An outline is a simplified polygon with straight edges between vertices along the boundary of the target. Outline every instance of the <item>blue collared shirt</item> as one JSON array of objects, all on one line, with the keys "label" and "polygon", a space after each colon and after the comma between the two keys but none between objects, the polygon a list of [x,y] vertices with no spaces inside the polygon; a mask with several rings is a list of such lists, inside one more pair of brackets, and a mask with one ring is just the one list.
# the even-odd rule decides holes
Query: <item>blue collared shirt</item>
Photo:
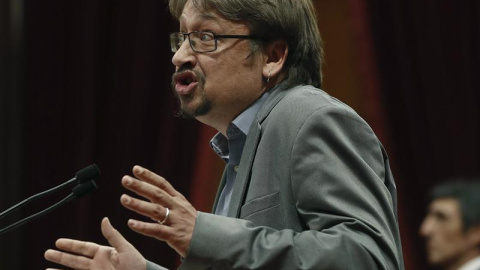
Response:
[{"label": "blue collared shirt", "polygon": [[215,214],[227,216],[231,197],[238,168],[248,132],[258,111],[262,107],[270,92],[266,92],[254,103],[234,119],[229,125],[227,129],[227,137],[220,133],[217,133],[210,142],[211,147],[227,164],[225,174],[226,172],[226,182],[220,196],[215,210]]}]

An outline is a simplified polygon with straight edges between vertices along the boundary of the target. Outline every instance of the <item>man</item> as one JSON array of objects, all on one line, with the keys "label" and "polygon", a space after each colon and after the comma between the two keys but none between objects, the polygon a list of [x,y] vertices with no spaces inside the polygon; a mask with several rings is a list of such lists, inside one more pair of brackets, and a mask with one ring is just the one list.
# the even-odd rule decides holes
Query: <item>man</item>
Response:
[{"label": "man", "polygon": [[[148,200],[141,200],[125,195],[120,198],[123,206],[159,222],[143,222],[129,219],[128,224],[134,231],[167,242],[182,258],[182,269],[404,269],[396,211],[396,191],[385,151],[369,126],[352,109],[320,90],[322,49],[314,8],[310,0],[187,0],[170,0],[170,12],[180,21],[180,33],[171,34],[172,49],[175,53],[172,60],[177,69],[173,77],[174,90],[179,99],[182,113],[217,129],[219,133],[211,141],[212,147],[227,164],[214,206],[214,214],[199,212],[163,178],[139,166],[133,168],[134,177],[124,176],[122,185]],[[77,269],[162,269],[143,258],[105,219],[102,223],[102,230],[112,247],[66,239],[57,240],[57,247],[63,251],[48,250],[45,255],[47,259]]]},{"label": "man", "polygon": [[458,181],[445,183],[434,188],[432,192],[431,200],[427,214],[420,228],[420,235],[425,239],[428,258],[428,261],[431,265],[440,269],[453,270],[480,270],[480,180],[466,182]]}]

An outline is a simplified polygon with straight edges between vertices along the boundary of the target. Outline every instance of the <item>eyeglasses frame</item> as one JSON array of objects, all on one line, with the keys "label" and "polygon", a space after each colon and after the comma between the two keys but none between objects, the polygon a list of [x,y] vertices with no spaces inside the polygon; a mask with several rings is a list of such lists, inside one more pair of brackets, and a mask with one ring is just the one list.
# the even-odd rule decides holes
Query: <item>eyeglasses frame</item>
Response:
[{"label": "eyeglasses frame", "polygon": [[[171,49],[173,53],[176,53],[180,47],[177,50],[176,45],[174,47],[174,42],[175,38],[181,34],[183,35],[184,39],[183,41],[188,40],[190,46],[193,51],[199,53],[204,53],[216,51],[218,46],[217,45],[217,40],[220,39],[250,39],[254,40],[255,39],[259,39],[259,38],[253,35],[225,35],[217,34],[213,32],[209,31],[193,31],[188,33],[180,32],[175,32],[170,34],[170,41]],[[203,51],[199,51],[194,48],[191,42],[190,38],[190,34],[192,34],[193,33],[209,33],[213,35],[213,37],[215,44],[213,49],[211,50]]]}]

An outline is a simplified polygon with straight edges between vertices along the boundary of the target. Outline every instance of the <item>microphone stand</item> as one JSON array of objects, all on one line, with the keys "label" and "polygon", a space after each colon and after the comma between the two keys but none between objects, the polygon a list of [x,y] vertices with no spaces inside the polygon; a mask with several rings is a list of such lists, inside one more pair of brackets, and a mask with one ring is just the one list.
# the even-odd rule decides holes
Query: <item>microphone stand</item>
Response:
[{"label": "microphone stand", "polygon": [[1,213],[0,214],[0,219],[3,218],[15,210],[20,207],[28,204],[36,200],[46,196],[55,192],[62,189],[63,188],[76,181],[78,179],[74,178],[73,178],[68,181],[62,184],[50,189],[32,196],[24,200],[9,208]]},{"label": "microphone stand", "polygon": [[81,184],[88,181],[96,179],[100,175],[100,171],[96,163],[86,167],[82,169],[77,172],[75,177],[62,184],[50,189],[32,196],[28,198],[0,213],[0,219],[3,218],[15,210],[36,200],[46,196],[53,193],[66,187],[72,183],[77,181]]},{"label": "microphone stand", "polygon": [[[33,220],[50,212],[64,205],[73,199],[82,197],[86,195],[95,189],[96,189],[96,185],[93,179],[89,181],[79,184],[73,188],[71,193],[62,200],[47,208],[39,212],[29,216],[0,230],[0,235],[1,235],[13,229]],[[50,192],[50,190],[44,192]],[[55,188],[56,189],[59,187]],[[28,200],[31,198],[27,199]]]}]

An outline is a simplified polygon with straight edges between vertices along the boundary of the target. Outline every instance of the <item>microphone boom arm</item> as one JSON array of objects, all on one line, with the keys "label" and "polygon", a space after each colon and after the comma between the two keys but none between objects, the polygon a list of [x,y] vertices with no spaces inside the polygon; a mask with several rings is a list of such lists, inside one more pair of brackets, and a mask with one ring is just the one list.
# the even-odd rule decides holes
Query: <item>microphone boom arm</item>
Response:
[{"label": "microphone boom arm", "polygon": [[33,220],[54,210],[76,198],[82,197],[86,195],[95,189],[96,189],[96,185],[94,180],[90,180],[90,181],[79,184],[73,188],[71,193],[62,200],[47,208],[37,213],[31,215],[4,228],[0,230],[0,235],[1,235],[7,232],[28,222]]},{"label": "microphone boom arm", "polygon": [[76,181],[76,178],[73,178],[68,181],[62,184],[50,189],[32,196],[20,202],[6,210],[1,213],[0,214],[0,218],[2,218],[6,216],[18,208],[28,204],[36,200],[46,196],[63,188]]}]

